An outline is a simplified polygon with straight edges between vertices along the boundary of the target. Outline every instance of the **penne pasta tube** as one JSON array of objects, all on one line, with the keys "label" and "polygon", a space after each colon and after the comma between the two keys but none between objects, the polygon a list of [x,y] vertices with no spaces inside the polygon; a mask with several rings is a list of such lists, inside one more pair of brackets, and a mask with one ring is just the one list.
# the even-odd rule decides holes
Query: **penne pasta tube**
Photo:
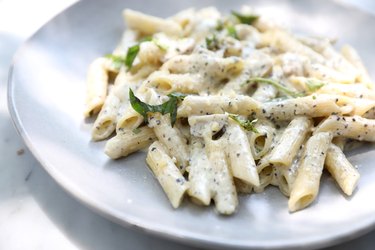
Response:
[{"label": "penne pasta tube", "polygon": [[313,124],[311,119],[302,115],[301,117],[297,117],[292,120],[284,131],[277,145],[273,149],[271,154],[270,163],[276,165],[281,165],[285,167],[290,166],[293,160],[299,151],[306,137],[310,131]]},{"label": "penne pasta tube", "polygon": [[165,53],[156,43],[152,41],[148,41],[146,42],[142,42],[140,45],[140,49],[137,55],[137,57],[142,65],[151,65],[160,66],[163,59],[163,57]]},{"label": "penne pasta tube", "polygon": [[123,113],[119,118],[116,125],[116,129],[117,133],[121,131],[136,129],[138,127],[144,122],[144,118],[138,113],[130,106],[128,106]]},{"label": "penne pasta tube", "polygon": [[216,114],[233,113],[243,115],[249,115],[257,112],[260,107],[260,103],[247,96],[237,95],[232,97],[226,96],[189,96],[185,97],[178,110],[178,116],[183,117],[187,117],[193,115],[203,115]]},{"label": "penne pasta tube", "polygon": [[273,171],[273,167],[267,160],[266,156],[264,157],[263,157],[261,161],[257,166],[257,170],[259,174],[259,186],[253,188],[254,192],[259,193],[263,192],[266,187],[271,184],[273,177],[274,172]]},{"label": "penne pasta tube", "polygon": [[159,92],[166,95],[175,92],[179,92],[189,94],[195,94],[199,93],[202,89],[203,82],[199,75],[183,74],[170,74],[166,72],[161,71],[157,71],[148,77],[147,85],[154,88]]},{"label": "penne pasta tube", "polygon": [[315,134],[311,137],[307,141],[304,153],[303,153],[300,165],[298,169],[297,175],[290,193],[290,197],[288,203],[289,211],[294,212],[304,208],[311,204],[315,199],[317,195],[319,190],[320,180],[322,174],[324,163],[328,149],[332,139],[332,134],[328,132],[320,132]]},{"label": "penne pasta tube", "polygon": [[276,179],[277,177],[278,186],[281,192],[287,197],[289,197],[294,183],[297,175],[298,168],[300,164],[301,158],[301,156],[303,152],[303,146],[299,151],[297,155],[289,166],[275,166],[275,168],[274,168],[277,173]]},{"label": "penne pasta tube", "polygon": [[[189,123],[191,127],[191,135],[204,138],[205,152],[209,162],[209,169],[208,169],[210,185],[211,195],[215,203],[215,207],[220,214],[230,214],[234,213],[238,204],[238,200],[230,167],[227,161],[227,152],[225,147],[227,140],[226,132],[222,130],[227,124],[228,115],[211,115],[207,116],[195,116],[189,117]],[[221,131],[225,133],[221,137],[217,138],[215,136]]]},{"label": "penne pasta tube", "polygon": [[238,200],[236,190],[234,184],[233,178],[230,171],[223,148],[224,141],[219,140],[215,141],[210,138],[206,137],[204,141],[206,146],[206,153],[210,162],[211,170],[214,174],[213,178],[211,178],[210,184],[213,191],[213,198],[215,202],[215,206],[217,210],[220,214],[230,214],[234,213],[236,209],[238,204]]},{"label": "penne pasta tube", "polygon": [[134,130],[128,130],[119,132],[116,136],[107,141],[104,151],[109,157],[113,159],[117,159],[121,157],[125,157],[130,154],[145,148],[151,144],[156,138],[152,129],[145,126]]},{"label": "penne pasta tube", "polygon": [[189,187],[189,183],[185,179],[179,170],[174,163],[171,157],[168,156],[163,147],[157,140],[154,143],[150,145],[147,156],[146,161],[148,165],[152,171],[162,187],[173,207],[176,208],[180,205],[185,193]]},{"label": "penne pasta tube", "polygon": [[276,135],[276,131],[273,124],[271,123],[266,120],[260,120],[254,126],[257,132],[258,133],[253,133],[249,134],[249,141],[252,154],[254,158],[254,159],[258,160],[263,156],[268,153],[271,148],[273,141],[274,143],[274,138]]},{"label": "penne pasta tube", "polygon": [[344,116],[332,115],[320,123],[316,128],[314,133],[325,132],[332,132],[333,136],[337,136],[349,138],[361,141],[375,141],[375,119],[369,119],[363,118],[359,116],[354,116],[350,117]]},{"label": "penne pasta tube", "polygon": [[329,147],[325,161],[325,167],[329,172],[344,193],[349,196],[352,194],[357,185],[360,175],[357,169],[348,161],[342,150],[337,146],[332,143]]},{"label": "penne pasta tube", "polygon": [[150,115],[148,120],[149,122],[149,126],[153,128],[155,134],[159,141],[167,150],[170,156],[176,158],[176,164],[181,172],[184,173],[189,161],[189,150],[187,145],[187,141],[178,129],[171,126],[170,118],[166,115],[163,116],[159,113],[155,113]]},{"label": "penne pasta tube", "polygon": [[108,77],[108,73],[106,67],[106,65],[108,62],[106,58],[96,58],[91,64],[88,69],[86,99],[84,115],[88,117],[99,112],[103,105],[106,98],[107,93]]},{"label": "penne pasta tube", "polygon": [[228,146],[226,150],[229,156],[230,164],[230,168],[233,176],[245,182],[254,186],[259,186],[259,179],[254,159],[252,155],[248,139],[246,133],[240,126],[230,119],[229,120],[229,124],[226,128],[226,132],[228,140]]},{"label": "penne pasta tube", "polygon": [[[345,109],[340,107],[336,102],[336,98],[334,96],[326,95],[313,95],[309,96],[296,98],[273,102],[268,102],[263,104],[263,108],[261,114],[264,117],[275,121],[280,120],[292,120],[296,116],[323,117],[331,115],[333,113],[339,114],[348,112]],[[352,109],[348,110],[352,112]]]},{"label": "penne pasta tube", "polygon": [[366,99],[375,100],[375,91],[373,90],[368,89],[365,85],[355,83],[351,84],[329,83],[330,84],[326,84],[320,88],[317,92],[317,93],[328,94],[341,95],[354,98]]},{"label": "penne pasta tube", "polygon": [[262,37],[261,44],[264,46],[270,46],[280,50],[284,52],[291,52],[299,54],[306,56],[313,62],[324,63],[324,57],[307,46],[303,44],[291,35],[285,31],[280,29],[272,29],[262,33]]},{"label": "penne pasta tube", "polygon": [[[216,80],[220,80],[225,79],[231,76],[237,75],[242,72],[244,65],[244,61],[238,57],[232,57],[222,58],[211,55],[203,55],[199,54],[187,55],[182,55],[176,56],[165,62],[161,68],[161,70],[169,72],[173,74],[196,73],[206,73],[207,78],[209,76]],[[187,65],[194,65],[190,66]]]},{"label": "penne pasta tube", "polygon": [[189,169],[189,180],[190,186],[188,190],[188,193],[195,203],[204,205],[209,206],[211,199],[210,174],[210,163],[208,159],[205,151],[203,139],[197,137],[193,137],[190,147],[191,151],[190,152],[191,157]]},{"label": "penne pasta tube", "polygon": [[341,72],[331,67],[321,64],[316,63],[314,64],[306,64],[305,66],[305,70],[310,77],[325,81],[341,83],[352,83],[356,81],[356,73],[352,74],[344,72]]},{"label": "penne pasta tube", "polygon": [[271,164],[269,160],[270,160],[272,150],[277,144],[281,137],[282,133],[282,131],[277,131],[273,137],[272,142],[270,149],[258,162],[257,166],[256,166],[258,174],[259,174],[260,185],[258,187],[254,187],[254,192],[258,193],[263,192],[265,188],[273,182],[274,178],[274,173],[275,173],[273,164]]},{"label": "penne pasta tube", "polygon": [[168,20],[153,16],[149,15],[136,11],[128,9],[124,9],[123,14],[124,20],[130,29],[136,30],[146,35],[151,35],[158,32],[163,32],[169,35],[175,36],[179,36],[182,32],[181,26],[171,20]]},{"label": "penne pasta tube", "polygon": [[96,119],[92,128],[91,134],[93,141],[97,141],[105,139],[112,135],[116,128],[117,112],[121,105],[119,98],[114,94],[114,88],[111,88],[110,91],[102,108]]},{"label": "penne pasta tube", "polygon": [[348,45],[344,45],[341,49],[341,53],[345,59],[349,61],[351,64],[355,66],[358,71],[359,71],[360,75],[358,78],[359,82],[365,83],[368,88],[373,89],[373,84],[369,75],[359,55],[355,49]]}]

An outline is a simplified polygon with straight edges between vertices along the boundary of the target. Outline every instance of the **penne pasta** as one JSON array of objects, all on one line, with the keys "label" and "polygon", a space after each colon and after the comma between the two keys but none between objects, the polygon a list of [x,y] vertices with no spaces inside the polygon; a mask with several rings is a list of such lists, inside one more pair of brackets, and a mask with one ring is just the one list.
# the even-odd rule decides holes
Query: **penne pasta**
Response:
[{"label": "penne pasta", "polygon": [[153,130],[147,127],[142,127],[135,130],[127,130],[117,134],[117,135],[107,141],[104,151],[110,158],[115,159],[128,156],[130,154],[145,148],[151,144],[156,138],[155,134],[154,134]]},{"label": "penne pasta", "polygon": [[294,183],[290,193],[290,197],[288,203],[289,211],[294,212],[298,210],[302,209],[311,204],[315,199],[318,193],[319,188],[320,180],[322,173],[325,158],[330,144],[332,139],[331,133],[327,132],[319,132],[310,137],[307,142],[306,145]]},{"label": "penne pasta", "polygon": [[275,165],[281,165],[287,167],[291,165],[293,160],[299,151],[302,145],[310,131],[313,125],[311,119],[303,116],[301,117],[297,117],[293,119],[284,131],[278,143],[272,151],[271,156],[269,162]]},{"label": "penne pasta", "polygon": [[332,132],[334,136],[340,136],[353,139],[363,141],[361,140],[370,141],[375,141],[375,120],[363,118],[359,116],[355,116],[349,117],[343,116],[333,115],[324,120],[321,124],[318,125],[314,133],[325,132]]},{"label": "penne pasta", "polygon": [[161,115],[157,113],[149,116],[149,126],[153,128],[155,134],[159,141],[168,151],[170,155],[176,159],[176,164],[182,173],[184,173],[189,161],[189,150],[187,145],[187,141],[180,132],[177,128],[173,128],[170,124],[170,118]]},{"label": "penne pasta", "polygon": [[103,105],[106,98],[107,93],[108,77],[108,73],[106,69],[107,59],[103,58],[99,58],[94,60],[90,66],[88,71],[87,82],[86,106],[84,113],[86,117],[99,113]]},{"label": "penne pasta", "polygon": [[150,168],[158,180],[165,192],[173,207],[176,208],[180,205],[185,193],[189,187],[189,183],[185,179],[170,157],[168,156],[163,147],[158,141],[155,141],[149,148],[146,160]]},{"label": "penne pasta", "polygon": [[254,160],[253,156],[251,152],[250,145],[246,133],[239,125],[234,123],[234,121],[230,121],[226,129],[228,139],[228,143],[227,152],[229,156],[230,164],[230,168],[233,176],[245,182],[254,186],[259,186],[259,179]]},{"label": "penne pasta", "polygon": [[337,145],[331,144],[328,150],[325,162],[325,167],[329,172],[346,195],[350,196],[353,192],[357,185],[360,175],[359,173],[347,159],[343,152]]},{"label": "penne pasta", "polygon": [[112,159],[121,158],[148,147],[146,162],[174,208],[179,207],[186,193],[195,204],[207,206],[214,202],[215,210],[220,214],[228,215],[236,212],[239,202],[238,193],[248,194],[266,192],[268,185],[276,186],[283,196],[289,197],[288,206],[290,213],[307,207],[316,200],[324,167],[328,170],[344,194],[350,196],[356,188],[360,176],[359,171],[345,158],[344,147],[348,139],[375,142],[375,95],[373,84],[363,63],[355,49],[346,45],[338,52],[332,39],[312,36],[298,36],[247,6],[224,17],[214,6],[197,10],[191,8],[180,12],[168,18],[157,17],[129,9],[123,10],[123,17],[128,29],[124,31],[122,39],[111,55],[95,59],[88,69],[85,117],[97,114],[90,137],[95,141],[107,139],[104,151]]}]

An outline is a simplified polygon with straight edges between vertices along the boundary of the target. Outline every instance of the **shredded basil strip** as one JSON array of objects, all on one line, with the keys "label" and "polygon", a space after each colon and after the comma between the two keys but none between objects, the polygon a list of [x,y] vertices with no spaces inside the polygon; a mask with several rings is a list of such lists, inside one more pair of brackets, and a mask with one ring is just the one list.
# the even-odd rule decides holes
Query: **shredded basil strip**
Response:
[{"label": "shredded basil strip", "polygon": [[111,59],[113,67],[117,70],[119,70],[124,63],[125,65],[125,57],[121,56],[119,56],[111,54],[108,54],[104,56],[107,57],[105,58]]},{"label": "shredded basil strip", "polygon": [[294,97],[294,98],[299,97],[306,96],[302,93],[296,92],[290,89],[271,79],[264,78],[258,77],[253,77],[255,78],[251,78],[244,84],[248,83],[257,82],[266,83],[272,85],[278,89],[280,91],[287,95]]},{"label": "shredded basil strip", "polygon": [[241,23],[250,25],[254,23],[259,17],[260,16],[254,15],[246,15],[239,13],[235,11],[231,11],[232,15],[236,17]]},{"label": "shredded basil strip", "polygon": [[137,44],[128,48],[127,53],[125,60],[125,64],[129,70],[131,68],[136,57],[139,52],[140,48],[140,44],[141,43]]},{"label": "shredded basil strip", "polygon": [[255,133],[259,133],[259,132],[254,126],[258,119],[251,120],[245,120],[240,117],[241,116],[230,114],[229,117],[239,124],[239,125],[245,129],[245,130],[254,132]]},{"label": "shredded basil strip", "polygon": [[170,114],[171,124],[173,128],[177,118],[177,110],[178,102],[183,100],[186,96],[185,94],[179,93],[172,93],[168,95],[169,99],[169,100],[159,105],[150,105],[141,101],[138,97],[136,97],[131,89],[129,89],[129,97],[131,105],[135,111],[144,117],[145,122],[147,122],[148,118],[148,113],[153,113],[157,112],[163,114],[161,115]]},{"label": "shredded basil strip", "polygon": [[309,80],[306,81],[306,85],[309,91],[314,92],[316,91],[325,85],[326,83],[320,81],[314,80],[309,79]]},{"label": "shredded basil strip", "polygon": [[220,48],[218,39],[217,38],[215,34],[211,37],[206,37],[205,42],[206,40],[206,45],[207,49],[214,51],[219,49]]},{"label": "shredded basil strip", "polygon": [[215,28],[216,31],[220,31],[224,29],[224,25],[223,21],[219,20],[218,19],[217,24]]},{"label": "shredded basil strip", "polygon": [[150,41],[154,41],[157,46],[162,49],[165,49],[160,43],[149,36],[146,37],[142,38],[137,44],[132,46],[128,48],[126,56],[119,56],[111,54],[108,54],[104,57],[111,59],[114,67],[118,70],[120,69],[122,65],[126,65],[129,70],[131,68],[136,57],[139,52],[140,48],[140,44],[143,42]]},{"label": "shredded basil strip", "polygon": [[228,35],[238,40],[239,40],[239,38],[236,31],[234,26],[228,26],[227,29]]}]

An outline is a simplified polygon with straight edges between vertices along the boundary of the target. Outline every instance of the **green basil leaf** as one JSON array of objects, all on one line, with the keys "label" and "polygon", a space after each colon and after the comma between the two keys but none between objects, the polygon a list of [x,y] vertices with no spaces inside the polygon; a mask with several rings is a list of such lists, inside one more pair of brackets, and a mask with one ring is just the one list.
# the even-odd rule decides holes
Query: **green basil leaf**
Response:
[{"label": "green basil leaf", "polygon": [[125,57],[112,54],[108,54],[104,56],[112,61],[112,63],[113,67],[117,70],[119,70],[124,63],[125,65]]},{"label": "green basil leaf", "polygon": [[306,81],[306,85],[309,91],[314,92],[316,91],[325,85],[327,83],[325,83],[321,81],[309,79]]},{"label": "green basil leaf", "polygon": [[184,99],[187,95],[182,93],[176,92],[172,92],[174,93],[169,94],[168,97],[174,97],[178,99],[179,101],[183,101]]},{"label": "green basil leaf", "polygon": [[239,124],[239,125],[245,129],[245,130],[254,132],[255,133],[259,133],[259,132],[254,126],[258,119],[255,119],[251,121],[249,120],[245,120],[240,117],[241,116],[230,114],[229,117]]},{"label": "green basil leaf", "polygon": [[255,78],[251,78],[244,84],[256,82],[265,83],[269,84],[275,87],[281,92],[289,96],[295,97],[294,98],[306,96],[302,93],[296,92],[282,85],[276,81],[271,79],[264,78],[258,77],[253,77]]},{"label": "green basil leaf", "polygon": [[137,44],[128,48],[126,56],[123,58],[124,57],[119,57],[112,55],[110,55],[110,57],[117,67],[118,69],[119,67],[120,69],[121,65],[126,65],[129,70],[131,68],[136,57],[139,52],[140,48],[140,45],[142,42],[151,41],[154,39],[150,36],[149,36],[142,38]]},{"label": "green basil leaf", "polygon": [[223,21],[219,20],[218,19],[217,24],[215,28],[216,31],[222,31],[224,29],[224,25]]},{"label": "green basil leaf", "polygon": [[187,96],[181,93],[172,93],[168,95],[169,99],[169,100],[159,105],[150,105],[143,102],[138,98],[136,97],[131,89],[129,89],[129,97],[131,105],[135,111],[144,117],[145,122],[147,122],[148,116],[147,118],[148,113],[155,113],[157,112],[163,114],[161,115],[170,114],[171,123],[172,127],[173,127],[177,119],[177,114],[178,102],[183,100],[183,99]]},{"label": "green basil leaf", "polygon": [[228,35],[238,40],[239,40],[239,38],[235,29],[234,26],[228,26],[227,29]]},{"label": "green basil leaf", "polygon": [[211,37],[206,37],[206,45],[207,49],[214,51],[218,50],[220,48],[218,39],[217,38],[215,34]]},{"label": "green basil leaf", "polygon": [[127,53],[125,60],[125,64],[129,70],[131,68],[136,57],[140,49],[140,44],[137,44],[128,48]]},{"label": "green basil leaf", "polygon": [[143,116],[145,121],[147,121],[147,114],[152,108],[147,104],[143,102],[137,97],[136,97],[133,92],[129,87],[129,98],[132,108],[138,113]]},{"label": "green basil leaf", "polygon": [[259,17],[260,16],[254,15],[244,15],[235,11],[231,11],[232,15],[236,17],[241,23],[250,25],[254,23]]}]

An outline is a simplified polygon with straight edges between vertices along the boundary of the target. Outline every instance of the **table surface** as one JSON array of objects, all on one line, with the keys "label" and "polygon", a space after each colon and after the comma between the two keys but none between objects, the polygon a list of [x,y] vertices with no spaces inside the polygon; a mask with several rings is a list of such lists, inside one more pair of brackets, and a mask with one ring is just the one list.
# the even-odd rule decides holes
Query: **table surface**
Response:
[{"label": "table surface", "polygon": [[[194,250],[198,249],[176,243],[125,228],[107,220],[93,212],[67,194],[44,170],[28,150],[22,140],[16,132],[13,126],[8,112],[6,100],[6,90],[8,69],[13,55],[19,46],[42,25],[58,13],[77,0],[35,0],[31,1],[23,0],[0,0],[0,158],[0,249],[97,249],[132,249],[136,250],[155,249]],[[327,249],[333,250],[344,249],[372,249],[375,244],[375,230],[361,237]],[[375,14],[375,1],[367,0],[340,0],[369,12]]]}]

